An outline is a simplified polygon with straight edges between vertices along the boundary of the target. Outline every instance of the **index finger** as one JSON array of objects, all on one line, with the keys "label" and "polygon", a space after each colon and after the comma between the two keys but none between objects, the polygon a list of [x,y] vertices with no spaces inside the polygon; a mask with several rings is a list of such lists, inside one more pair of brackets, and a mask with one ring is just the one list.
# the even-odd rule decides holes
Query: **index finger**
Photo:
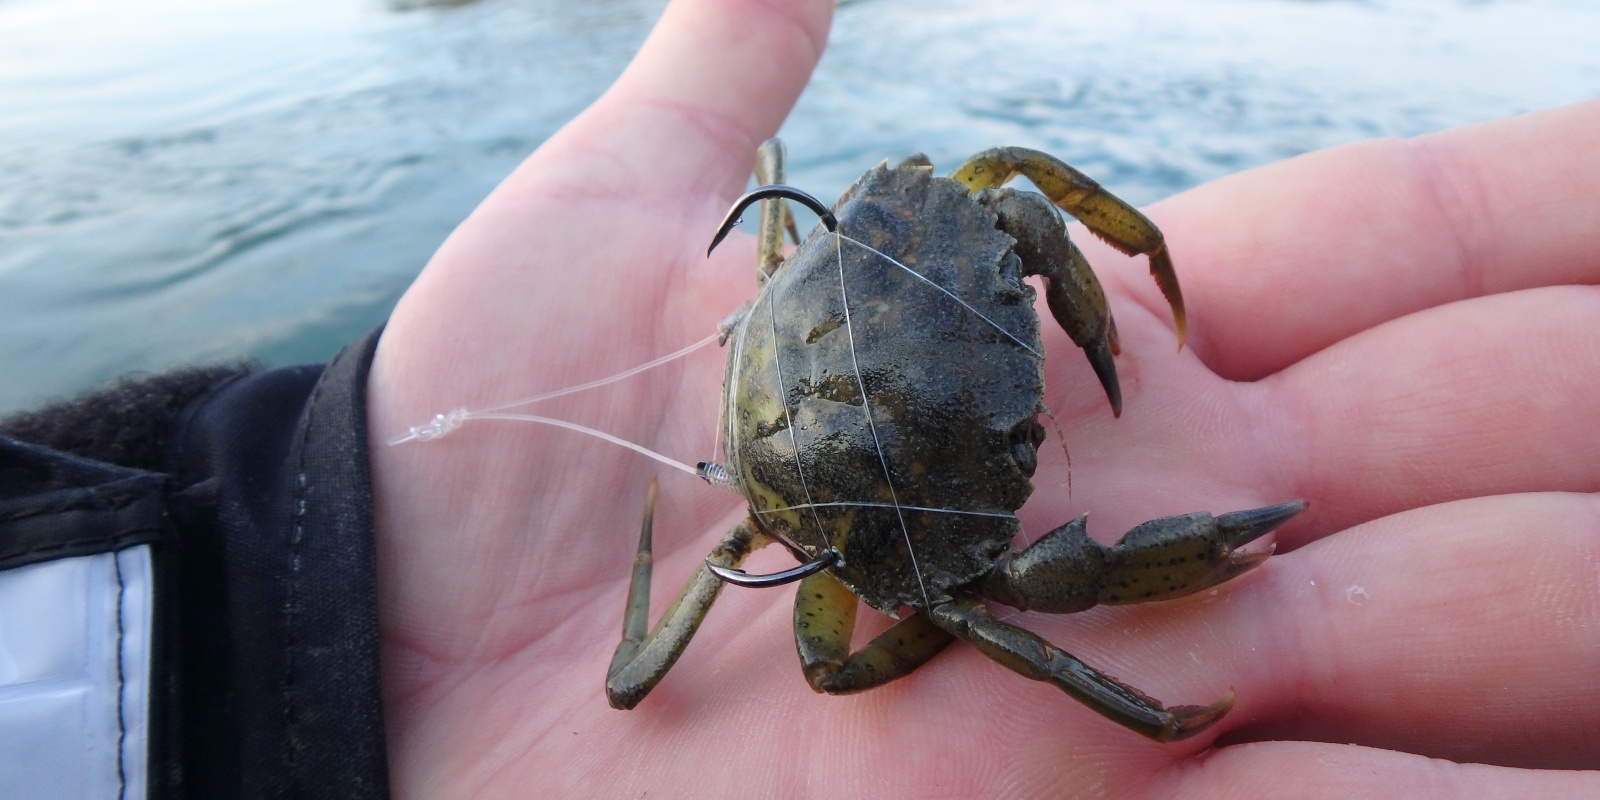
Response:
[{"label": "index finger", "polygon": [[1415,311],[1470,297],[1546,285],[1600,283],[1600,227],[1600,160],[1593,156],[1593,131],[1600,128],[1600,100],[1404,140],[1388,139],[1341,146],[1232,176],[1172,198],[1150,211],[1170,242],[1191,310],[1194,350],[1216,373],[1233,380],[1252,380],[1271,374],[1352,334]]}]

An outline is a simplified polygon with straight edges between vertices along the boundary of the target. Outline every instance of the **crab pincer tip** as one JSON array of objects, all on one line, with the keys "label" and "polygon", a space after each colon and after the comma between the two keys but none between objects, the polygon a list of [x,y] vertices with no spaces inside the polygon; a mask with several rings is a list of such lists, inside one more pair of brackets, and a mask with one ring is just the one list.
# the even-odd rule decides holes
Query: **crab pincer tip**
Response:
[{"label": "crab pincer tip", "polygon": [[1178,741],[1192,737],[1208,729],[1225,716],[1234,704],[1235,692],[1230,687],[1219,700],[1208,706],[1181,706],[1168,709],[1171,718],[1165,727],[1153,736],[1158,741],[1167,742]]}]

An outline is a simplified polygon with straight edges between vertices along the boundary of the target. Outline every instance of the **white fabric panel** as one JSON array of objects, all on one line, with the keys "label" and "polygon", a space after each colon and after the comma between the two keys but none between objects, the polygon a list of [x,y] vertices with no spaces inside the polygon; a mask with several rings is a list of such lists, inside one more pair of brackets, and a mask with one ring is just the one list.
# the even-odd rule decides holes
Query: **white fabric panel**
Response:
[{"label": "white fabric panel", "polygon": [[43,800],[144,800],[146,786],[151,628],[151,559],[148,545],[112,554],[76,557],[0,571],[0,797]]},{"label": "white fabric panel", "polygon": [[121,767],[124,790],[119,800],[146,800],[149,748],[150,689],[152,681],[152,658],[153,580],[150,547],[145,545],[120,551],[116,554],[118,578],[121,588],[120,613],[121,617],[120,722],[122,726]]}]

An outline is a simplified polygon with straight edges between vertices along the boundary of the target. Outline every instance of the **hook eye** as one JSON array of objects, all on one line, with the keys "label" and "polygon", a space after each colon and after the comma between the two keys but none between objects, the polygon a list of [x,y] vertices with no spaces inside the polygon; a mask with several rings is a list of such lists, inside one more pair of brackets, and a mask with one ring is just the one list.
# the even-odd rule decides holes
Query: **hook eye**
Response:
[{"label": "hook eye", "polygon": [[817,214],[824,226],[831,232],[837,231],[837,220],[828,207],[815,197],[797,188],[785,185],[776,184],[759,187],[744,195],[736,201],[720,225],[707,251],[708,256],[742,220],[740,214],[751,205],[761,200],[774,197],[787,198],[803,204]]},{"label": "hook eye", "polygon": [[748,588],[770,588],[790,583],[812,575],[838,563],[838,553],[830,548],[824,551],[812,561],[787,570],[765,575],[750,575],[742,570],[724,567],[714,564],[707,560],[706,565],[711,572],[726,583]]}]

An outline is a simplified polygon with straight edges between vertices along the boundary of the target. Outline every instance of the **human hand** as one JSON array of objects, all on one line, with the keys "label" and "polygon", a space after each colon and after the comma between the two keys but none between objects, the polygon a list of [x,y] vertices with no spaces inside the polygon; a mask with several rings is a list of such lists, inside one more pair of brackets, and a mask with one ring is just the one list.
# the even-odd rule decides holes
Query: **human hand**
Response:
[{"label": "human hand", "polygon": [[[1221,512],[1305,497],[1312,509],[1278,535],[1280,556],[1215,592],[1166,603],[1014,619],[1169,704],[1209,702],[1233,686],[1236,708],[1202,737],[1160,746],[1107,722],[1048,686],[1018,678],[959,642],[910,677],[860,696],[818,697],[806,687],[793,657],[790,591],[726,590],[682,660],[637,711],[610,710],[601,687],[617,638],[650,461],[562,430],[484,422],[428,444],[389,448],[382,441],[443,409],[478,408],[615,373],[700,338],[756,290],[749,238],[727,242],[708,263],[700,254],[728,202],[743,189],[753,148],[779,124],[821,51],[828,6],[678,0],[618,85],[521,166],[446,243],[397,310],[382,340],[370,383],[386,715],[395,795],[402,797],[832,795],[1091,795],[1521,796],[1593,792],[1597,776],[1509,768],[1594,766],[1592,680],[1600,664],[1600,512],[1600,403],[1600,300],[1594,226],[1600,176],[1582,138],[1600,122],[1599,103],[1404,142],[1364,143],[1253,171],[1179,196],[1150,210],[1172,247],[1190,309],[1190,348],[1176,353],[1170,323],[1142,262],[1114,256],[1076,229],[1120,319],[1125,415],[1114,421],[1086,362],[1045,317],[1048,399],[1069,439],[1072,484],[1047,443],[1024,522],[1035,534],[1092,509],[1091,533],[1109,540],[1145,518],[1197,510]],[[594,426],[689,460],[710,455],[723,359],[704,354],[538,411]],[[744,508],[693,479],[667,474],[657,510],[655,616]],[[1452,766],[1413,753],[1503,766]]]}]

